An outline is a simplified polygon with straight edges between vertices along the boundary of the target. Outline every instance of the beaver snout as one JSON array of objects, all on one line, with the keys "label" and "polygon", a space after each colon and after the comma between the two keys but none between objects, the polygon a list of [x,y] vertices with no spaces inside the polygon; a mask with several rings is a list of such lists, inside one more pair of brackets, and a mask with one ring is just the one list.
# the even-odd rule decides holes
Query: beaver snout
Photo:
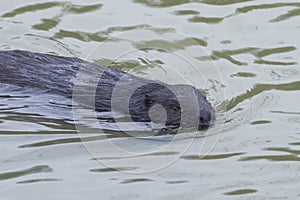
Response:
[{"label": "beaver snout", "polygon": [[211,126],[215,124],[215,115],[213,109],[209,110],[201,110],[200,112],[199,121],[199,125],[198,129],[200,130],[201,129],[207,129]]}]

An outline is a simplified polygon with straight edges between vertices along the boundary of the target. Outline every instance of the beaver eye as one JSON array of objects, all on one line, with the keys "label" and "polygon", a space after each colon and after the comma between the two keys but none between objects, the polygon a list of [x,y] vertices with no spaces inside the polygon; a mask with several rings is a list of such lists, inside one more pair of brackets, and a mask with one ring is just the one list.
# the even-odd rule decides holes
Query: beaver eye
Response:
[{"label": "beaver eye", "polygon": [[173,104],[172,109],[175,111],[179,110],[179,106],[174,105]]}]

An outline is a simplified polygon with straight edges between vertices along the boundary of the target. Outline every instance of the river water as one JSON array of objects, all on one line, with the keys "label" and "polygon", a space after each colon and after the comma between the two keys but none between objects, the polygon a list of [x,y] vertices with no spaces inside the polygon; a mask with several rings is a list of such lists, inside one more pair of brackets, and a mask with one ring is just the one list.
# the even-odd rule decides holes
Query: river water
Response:
[{"label": "river water", "polygon": [[29,199],[192,199],[298,199],[300,182],[300,109],[299,105],[300,95],[300,38],[300,2],[295,0],[286,1],[280,0],[166,0],[78,1],[46,1],[42,0],[14,1],[2,1],[0,11],[0,50],[19,49],[44,53],[75,57],[124,70],[137,75],[174,84],[189,82],[206,93],[217,112],[217,123],[208,130],[200,132],[137,138],[120,135],[111,124],[106,124],[112,131],[108,134],[94,132],[97,127],[82,127],[64,119],[59,99],[50,102],[51,106],[45,106],[40,103],[48,100],[38,94],[24,95],[24,91],[12,91],[11,86],[2,84],[0,98],[0,195],[2,200]]}]

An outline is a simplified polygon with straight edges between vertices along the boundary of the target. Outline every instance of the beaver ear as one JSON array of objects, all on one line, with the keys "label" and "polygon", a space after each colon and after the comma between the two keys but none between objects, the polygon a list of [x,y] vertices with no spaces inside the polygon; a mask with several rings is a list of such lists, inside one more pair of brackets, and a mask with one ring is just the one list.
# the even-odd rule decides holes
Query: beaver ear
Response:
[{"label": "beaver ear", "polygon": [[146,94],[145,97],[144,102],[147,107],[151,107],[154,103],[154,102],[150,97],[150,96]]}]

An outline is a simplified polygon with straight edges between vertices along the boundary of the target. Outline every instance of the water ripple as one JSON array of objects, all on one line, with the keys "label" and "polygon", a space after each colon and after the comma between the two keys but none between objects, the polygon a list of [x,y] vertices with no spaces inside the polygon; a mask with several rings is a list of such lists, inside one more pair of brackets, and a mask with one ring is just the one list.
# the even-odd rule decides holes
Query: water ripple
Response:
[{"label": "water ripple", "polygon": [[229,101],[227,105],[227,109],[229,110],[236,107],[238,104],[259,94],[263,92],[272,90],[289,91],[298,91],[300,87],[300,81],[296,81],[294,82],[278,84],[256,84],[250,89],[243,94],[240,95],[236,97]]},{"label": "water ripple", "polygon": [[131,179],[127,179],[121,182],[121,184],[127,184],[141,182],[153,182],[154,180],[147,178],[133,178]]},{"label": "water ripple", "polygon": [[236,9],[236,13],[244,13],[251,12],[255,10],[262,10],[274,8],[287,7],[293,6],[296,7],[300,7],[300,3],[297,3],[290,2],[286,3],[281,3],[265,4],[254,5],[242,7]]},{"label": "water ripple", "polygon": [[291,10],[286,13],[279,16],[274,19],[270,20],[270,22],[278,22],[286,20],[290,20],[288,19],[295,17],[300,16],[300,9],[299,8]]},{"label": "water ripple", "polygon": [[105,40],[109,39],[108,36],[106,36],[98,32],[99,33],[88,33],[80,31],[76,31],[58,30],[60,31],[54,34],[56,35],[52,36],[57,39],[71,38],[86,42],[95,41],[99,42],[103,42]]},{"label": "water ripple", "polygon": [[21,181],[15,182],[18,184],[28,184],[32,183],[45,182],[51,182],[62,181],[61,179],[51,178],[42,178],[38,179],[32,179]]},{"label": "water ripple", "polygon": [[264,155],[241,157],[240,161],[244,161],[259,160],[264,159],[266,160],[278,162],[283,161],[295,161],[299,162],[300,160],[300,156],[299,158],[300,152],[300,150],[294,150],[287,147],[269,147],[271,148],[266,148],[263,150],[270,151],[275,151],[280,152],[287,153],[289,154],[271,155]]},{"label": "water ripple", "polygon": [[158,0],[160,1],[154,0],[134,0],[135,3],[137,3],[145,5],[149,7],[153,7],[160,8],[170,7],[182,5],[190,3],[199,3],[211,5],[219,5],[219,6],[235,4],[252,1],[254,0],[214,0],[173,0]]},{"label": "water ripple", "polygon": [[214,60],[225,59],[230,62],[234,64],[239,66],[244,65],[248,65],[248,63],[237,60],[233,57],[233,56],[241,54],[248,54],[252,55],[257,58],[254,61],[254,63],[262,64],[275,65],[295,65],[298,63],[296,62],[290,62],[270,61],[264,60],[261,58],[268,56],[281,53],[291,52],[296,50],[296,47],[292,46],[285,46],[283,47],[278,47],[266,49],[260,48],[248,47],[232,50],[213,50],[211,55],[210,56],[206,56],[198,57],[199,60]]},{"label": "water ripple", "polygon": [[[87,5],[88,6],[75,5],[69,2],[46,2],[48,3],[44,3],[29,5],[17,8],[13,10],[1,15],[1,17],[5,18],[14,17],[20,15],[22,15],[29,12],[34,12],[43,10],[55,7],[61,7],[63,12],[66,12],[66,14],[70,13],[75,14],[81,14],[94,11],[99,9],[101,8],[103,4]],[[66,8],[67,6],[67,10]]]},{"label": "water ripple", "polygon": [[215,17],[205,17],[199,16],[195,16],[187,20],[190,22],[195,23],[202,23],[213,24],[217,24],[223,21],[223,18]]},{"label": "water ripple", "polygon": [[27,175],[41,173],[45,173],[52,172],[53,170],[52,168],[46,165],[38,165],[33,167],[21,170],[8,172],[4,173],[0,173],[0,181],[7,180],[7,179],[11,179],[24,176]]},{"label": "water ripple", "polygon": [[243,152],[239,152],[237,153],[222,154],[212,155],[208,155],[204,157],[202,157],[198,155],[189,155],[181,156],[182,159],[189,160],[210,160],[221,159],[228,158],[241,155],[246,154]]},{"label": "water ripple", "polygon": [[240,190],[236,190],[224,193],[226,195],[240,195],[252,193],[258,192],[258,190],[252,189],[238,189]]}]

